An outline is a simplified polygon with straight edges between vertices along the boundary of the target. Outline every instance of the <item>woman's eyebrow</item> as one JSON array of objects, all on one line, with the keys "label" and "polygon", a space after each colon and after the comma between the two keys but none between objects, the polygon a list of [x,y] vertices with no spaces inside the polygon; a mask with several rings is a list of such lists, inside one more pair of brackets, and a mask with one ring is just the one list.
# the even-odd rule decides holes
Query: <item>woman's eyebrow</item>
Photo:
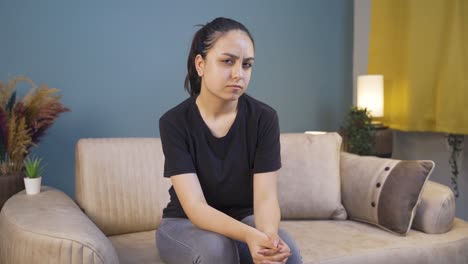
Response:
[{"label": "woman's eyebrow", "polygon": [[[239,56],[229,53],[222,53],[222,55],[228,55],[226,56],[232,57],[238,59],[239,59]],[[245,58],[244,60],[254,60],[254,57],[247,57],[249,58]]]}]

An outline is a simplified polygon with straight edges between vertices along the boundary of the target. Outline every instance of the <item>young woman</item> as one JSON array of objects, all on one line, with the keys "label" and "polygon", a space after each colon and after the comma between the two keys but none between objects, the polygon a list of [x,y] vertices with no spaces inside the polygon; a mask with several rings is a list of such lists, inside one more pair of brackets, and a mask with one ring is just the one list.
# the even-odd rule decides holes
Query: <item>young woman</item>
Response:
[{"label": "young woman", "polygon": [[172,185],[169,191],[171,200],[163,212],[162,222],[157,232],[157,246],[162,260],[169,264],[201,263],[205,264],[264,263],[302,263],[299,250],[294,241],[284,230],[279,229],[280,213],[277,197],[277,172],[281,165],[278,118],[275,110],[245,93],[249,83],[254,59],[254,41],[248,30],[239,22],[225,18],[216,18],[197,31],[193,39],[187,63],[188,72],[185,82],[185,87],[191,97],[166,112],[159,120],[160,136],[165,157],[164,177],[170,177]]}]

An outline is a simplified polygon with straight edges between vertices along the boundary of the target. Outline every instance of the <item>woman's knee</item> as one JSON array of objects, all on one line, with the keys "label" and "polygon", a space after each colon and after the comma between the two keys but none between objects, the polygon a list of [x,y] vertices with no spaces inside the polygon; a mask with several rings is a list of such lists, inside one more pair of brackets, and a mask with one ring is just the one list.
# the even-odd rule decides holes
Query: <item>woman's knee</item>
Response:
[{"label": "woman's knee", "polygon": [[234,264],[239,264],[239,258],[236,245],[234,241],[217,233],[206,231],[192,233],[193,237],[188,240],[177,240],[161,230],[156,233],[157,241],[157,247],[159,251],[161,259],[170,264],[188,263],[201,264],[223,263]]},{"label": "woman's knee", "polygon": [[234,241],[222,235],[213,232],[209,232],[199,239],[194,254],[194,259],[193,263],[202,264],[220,263],[239,264],[239,258],[236,245]]}]

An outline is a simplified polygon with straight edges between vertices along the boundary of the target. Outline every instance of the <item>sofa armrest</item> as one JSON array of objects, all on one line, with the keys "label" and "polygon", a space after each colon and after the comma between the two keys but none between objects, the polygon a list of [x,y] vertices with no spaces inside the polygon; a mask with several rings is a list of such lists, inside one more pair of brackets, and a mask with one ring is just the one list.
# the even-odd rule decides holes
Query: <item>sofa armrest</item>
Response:
[{"label": "sofa armrest", "polygon": [[428,181],[422,192],[420,204],[419,204],[413,221],[412,228],[430,234],[439,234],[448,232],[452,228],[454,221],[456,208],[454,195],[451,189],[444,185],[432,181]]},{"label": "sofa armrest", "polygon": [[10,198],[5,204],[0,214],[0,263],[116,263],[120,263],[117,254],[110,241],[65,193],[50,187],[43,186],[40,193],[35,195],[27,195],[24,190]]}]

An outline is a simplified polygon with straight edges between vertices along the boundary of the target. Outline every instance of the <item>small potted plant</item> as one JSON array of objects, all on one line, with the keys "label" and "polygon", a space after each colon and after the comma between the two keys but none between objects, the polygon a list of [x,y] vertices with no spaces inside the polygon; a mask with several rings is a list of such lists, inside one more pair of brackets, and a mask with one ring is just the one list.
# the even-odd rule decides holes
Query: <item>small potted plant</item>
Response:
[{"label": "small potted plant", "polygon": [[42,175],[45,166],[41,166],[42,159],[34,156],[28,156],[24,161],[24,176],[25,174],[24,180],[26,192],[29,195],[33,195],[39,193],[40,191]]},{"label": "small potted plant", "polygon": [[365,108],[360,108],[352,105],[347,115],[343,126],[340,133],[343,137],[344,150],[348,152],[360,155],[371,155],[372,148],[374,144],[375,129],[372,124],[372,120],[369,111]]}]

